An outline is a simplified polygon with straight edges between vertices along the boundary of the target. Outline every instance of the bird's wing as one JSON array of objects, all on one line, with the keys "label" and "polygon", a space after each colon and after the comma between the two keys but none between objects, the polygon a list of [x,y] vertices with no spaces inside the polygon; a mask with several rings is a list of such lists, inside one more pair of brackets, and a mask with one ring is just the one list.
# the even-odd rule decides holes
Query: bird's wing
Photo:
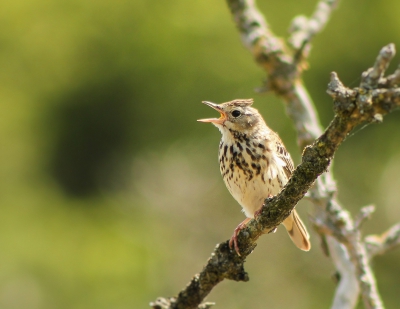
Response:
[{"label": "bird's wing", "polygon": [[276,144],[275,142],[276,148],[276,155],[278,159],[277,161],[281,164],[285,173],[287,177],[287,179],[289,179],[294,170],[294,165],[291,157],[289,153],[286,149],[283,143],[280,138],[276,135]]},{"label": "bird's wing", "polygon": [[269,131],[269,137],[265,141],[265,151],[269,151],[269,155],[272,160],[268,163],[271,163],[266,170],[266,175],[267,179],[275,179],[277,176],[280,181],[281,185],[285,185],[294,170],[294,165],[290,155],[286,149],[283,143],[279,137],[274,131]]}]

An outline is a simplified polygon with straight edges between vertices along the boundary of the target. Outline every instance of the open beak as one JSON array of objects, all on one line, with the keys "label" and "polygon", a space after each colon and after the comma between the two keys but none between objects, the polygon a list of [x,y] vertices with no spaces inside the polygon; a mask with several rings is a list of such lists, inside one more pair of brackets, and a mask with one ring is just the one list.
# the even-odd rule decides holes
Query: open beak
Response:
[{"label": "open beak", "polygon": [[217,104],[211,102],[205,101],[202,102],[202,103],[207,105],[216,110],[220,113],[220,118],[214,118],[200,119],[196,121],[203,122],[209,122],[215,124],[223,125],[223,124],[227,118],[226,115],[226,114],[221,107]]}]

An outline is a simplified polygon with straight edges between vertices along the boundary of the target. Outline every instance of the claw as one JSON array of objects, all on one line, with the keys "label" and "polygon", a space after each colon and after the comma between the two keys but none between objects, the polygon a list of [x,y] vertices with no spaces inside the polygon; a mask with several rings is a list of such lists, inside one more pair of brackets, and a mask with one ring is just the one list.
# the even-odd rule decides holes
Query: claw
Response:
[{"label": "claw", "polygon": [[232,236],[229,241],[229,245],[230,249],[232,249],[232,245],[234,245],[235,250],[239,257],[240,255],[241,257],[240,251],[238,245],[237,237],[239,233],[242,229],[246,228],[247,224],[251,219],[252,218],[247,218],[236,227]]},{"label": "claw", "polygon": [[255,210],[254,217],[255,218],[257,218],[261,213],[264,205],[262,205],[256,212]]},{"label": "claw", "polygon": [[[258,217],[261,213],[264,206],[264,203],[256,212],[255,210],[254,217],[254,218]],[[269,193],[268,198],[272,198],[274,196],[270,194]]]}]

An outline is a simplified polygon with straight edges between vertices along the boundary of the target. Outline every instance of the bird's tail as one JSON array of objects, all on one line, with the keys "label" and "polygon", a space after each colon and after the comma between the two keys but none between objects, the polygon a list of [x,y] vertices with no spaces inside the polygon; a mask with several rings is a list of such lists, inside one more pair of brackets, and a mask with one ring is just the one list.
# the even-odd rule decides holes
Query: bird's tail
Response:
[{"label": "bird's tail", "polygon": [[295,245],[300,249],[304,251],[309,251],[311,247],[311,244],[309,240],[309,235],[306,229],[306,228],[295,210],[293,210],[289,217],[283,221],[283,225],[284,225],[290,237]]}]

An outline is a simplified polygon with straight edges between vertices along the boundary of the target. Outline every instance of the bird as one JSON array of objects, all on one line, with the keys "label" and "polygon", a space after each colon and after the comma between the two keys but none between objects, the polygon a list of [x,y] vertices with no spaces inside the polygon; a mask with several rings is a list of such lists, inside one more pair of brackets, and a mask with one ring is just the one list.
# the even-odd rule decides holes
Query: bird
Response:
[{"label": "bird", "polygon": [[[277,133],[268,127],[258,110],[252,107],[253,99],[237,99],[219,104],[206,101],[201,102],[220,113],[220,118],[199,119],[198,122],[211,123],[218,128],[222,136],[219,145],[218,155],[221,174],[227,188],[236,201],[240,204],[245,215],[246,219],[237,226],[229,242],[230,249],[234,246],[236,253],[240,256],[237,238],[240,231],[245,228],[249,221],[259,215],[266,198],[277,195],[288,181],[294,169],[294,165],[291,157]],[[309,251],[311,247],[310,238],[306,228],[295,209],[293,209],[289,216],[282,222],[294,244],[303,251]],[[264,231],[264,233],[273,232],[273,230]]]}]

